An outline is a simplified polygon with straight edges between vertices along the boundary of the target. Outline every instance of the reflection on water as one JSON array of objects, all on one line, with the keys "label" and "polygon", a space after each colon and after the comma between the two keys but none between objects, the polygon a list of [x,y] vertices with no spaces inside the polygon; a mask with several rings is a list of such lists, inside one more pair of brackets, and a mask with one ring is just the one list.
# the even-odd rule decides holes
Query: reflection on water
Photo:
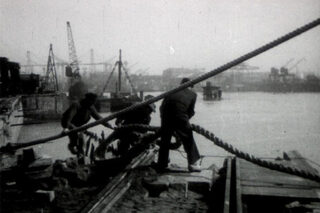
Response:
[{"label": "reflection on water", "polygon": [[[196,113],[191,122],[200,125],[213,132],[216,136],[242,150],[260,157],[273,157],[282,156],[282,152],[292,150],[297,150],[306,157],[316,162],[320,162],[319,148],[320,138],[320,93],[296,93],[278,94],[254,92],[248,93],[224,93],[222,101],[217,101],[211,102],[202,100],[202,96],[199,92],[196,107]],[[32,139],[36,139],[56,134],[62,130],[59,122],[45,124],[28,126],[23,127],[19,141],[28,141]],[[66,147],[67,141],[66,137],[40,147],[42,152],[55,158],[64,158],[70,155]],[[203,137],[195,133],[195,138],[202,155],[223,156],[230,155]],[[151,125],[160,126],[159,109],[160,101],[157,104],[157,112],[153,114]],[[171,162],[187,164],[181,155],[171,152],[176,154],[170,156]],[[101,130],[106,130],[102,125],[91,129],[99,134]],[[203,164],[210,165],[212,158],[206,158]],[[153,93],[154,96],[159,93]],[[105,116],[109,114],[101,114]]]}]

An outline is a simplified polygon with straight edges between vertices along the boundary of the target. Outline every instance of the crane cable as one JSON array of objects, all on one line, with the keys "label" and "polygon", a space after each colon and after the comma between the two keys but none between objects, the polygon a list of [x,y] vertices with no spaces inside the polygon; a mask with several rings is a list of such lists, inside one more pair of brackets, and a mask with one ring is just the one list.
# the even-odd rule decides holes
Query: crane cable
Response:
[{"label": "crane cable", "polygon": [[115,70],[116,66],[117,65],[115,65],[112,70],[111,73],[110,73],[106,83],[102,90],[101,95],[102,97],[103,95],[103,94],[107,88],[113,74]]},{"label": "crane cable", "polygon": [[135,88],[132,82],[127,69],[123,66],[123,69],[125,73],[126,77],[128,80],[132,89],[133,93],[137,93]]}]

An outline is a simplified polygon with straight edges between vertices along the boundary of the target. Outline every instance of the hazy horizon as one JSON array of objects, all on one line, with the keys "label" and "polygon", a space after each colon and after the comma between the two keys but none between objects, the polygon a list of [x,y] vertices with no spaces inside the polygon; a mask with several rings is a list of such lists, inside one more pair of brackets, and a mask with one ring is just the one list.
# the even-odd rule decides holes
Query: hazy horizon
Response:
[{"label": "hazy horizon", "polygon": [[[206,71],[211,70],[315,19],[319,18],[320,12],[320,1],[314,0],[252,1],[248,0],[238,1],[216,1],[212,0],[194,1],[177,0],[171,1],[149,1],[145,0],[137,1],[130,0],[118,1],[113,0],[105,1],[95,1],[73,0],[66,1],[32,0],[27,1],[19,0],[0,0],[0,56],[6,57],[21,64],[27,64],[26,52],[30,50],[33,63],[46,65],[50,43],[53,43],[53,51],[58,57],[68,61],[68,51],[66,22],[70,20],[78,57],[81,62],[86,63],[90,62],[90,49],[94,49],[95,62],[104,62],[118,55],[118,50],[122,48],[123,60],[128,62],[128,66],[136,63],[131,72],[148,69],[148,74],[160,74],[165,69],[171,67],[198,68]],[[289,68],[301,59],[306,58],[295,68],[295,72],[312,72],[320,75],[320,28],[319,26],[247,62],[251,65],[260,67],[260,71],[267,71],[272,67],[279,67],[284,65],[292,58]]]}]

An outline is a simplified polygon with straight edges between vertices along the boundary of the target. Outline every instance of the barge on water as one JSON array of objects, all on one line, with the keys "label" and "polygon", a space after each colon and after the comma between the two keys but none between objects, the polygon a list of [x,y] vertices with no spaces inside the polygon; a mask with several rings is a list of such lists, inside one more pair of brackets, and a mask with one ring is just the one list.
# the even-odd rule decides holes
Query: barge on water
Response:
[{"label": "barge on water", "polygon": [[0,111],[1,109],[0,116],[0,147],[5,146],[9,143],[13,143],[17,142],[21,127],[23,124],[23,112],[22,107],[21,98],[22,97],[18,96],[16,97],[0,98]]},{"label": "barge on water", "polygon": [[69,103],[66,94],[51,89],[49,90],[48,83],[46,79],[47,77],[44,78],[37,74],[20,74],[20,67],[19,63],[11,62],[5,57],[0,57],[1,71],[1,86],[0,97],[5,98],[9,98],[18,97],[22,105],[19,110],[23,111],[23,115],[19,115],[29,122],[35,121],[52,120],[56,120],[61,118],[61,115],[67,107]]},{"label": "barge on water", "polygon": [[21,127],[23,123],[23,110],[21,94],[20,69],[19,63],[9,61],[6,57],[0,57],[0,111],[0,146],[4,146],[8,143],[13,143],[17,142]]},{"label": "barge on water", "polygon": [[[116,62],[100,95],[97,102],[96,107],[99,112],[115,112],[130,106],[133,104],[140,102],[143,100],[143,94],[144,93],[140,92],[140,97],[139,97],[129,76],[129,74],[125,68],[123,64],[122,59],[121,50],[119,50],[119,60]],[[118,68],[118,79],[115,85],[115,91],[110,93],[110,96],[104,96],[104,93],[109,84],[109,83],[116,68]],[[130,84],[131,90],[132,91],[128,92],[123,91],[122,86],[122,71],[123,69],[126,76],[126,78]]]},{"label": "barge on water", "polygon": [[221,88],[217,86],[213,86],[210,81],[207,81],[206,84],[206,86],[202,87],[203,89],[203,100],[210,100],[208,101],[215,100],[221,100],[222,96],[222,92]]}]

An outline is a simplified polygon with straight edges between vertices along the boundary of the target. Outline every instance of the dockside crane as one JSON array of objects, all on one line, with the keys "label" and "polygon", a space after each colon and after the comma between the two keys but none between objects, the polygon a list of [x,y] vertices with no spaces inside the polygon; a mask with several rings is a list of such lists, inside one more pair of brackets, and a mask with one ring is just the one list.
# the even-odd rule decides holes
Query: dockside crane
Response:
[{"label": "dockside crane", "polygon": [[80,74],[79,63],[77,56],[76,51],[74,40],[73,38],[71,26],[69,20],[67,23],[67,29],[68,43],[69,57],[69,61],[71,63],[67,66],[66,67],[66,76],[70,77],[73,79],[81,78]]},{"label": "dockside crane", "polygon": [[288,71],[292,70],[292,69],[297,67],[301,62],[306,61],[306,60],[304,57],[299,60],[292,66],[288,69]]},{"label": "dockside crane", "polygon": [[57,75],[55,63],[55,57],[53,51],[52,44],[50,44],[48,60],[47,64],[47,68],[45,80],[45,87],[44,89],[51,92],[52,91],[54,92],[59,91]]}]

